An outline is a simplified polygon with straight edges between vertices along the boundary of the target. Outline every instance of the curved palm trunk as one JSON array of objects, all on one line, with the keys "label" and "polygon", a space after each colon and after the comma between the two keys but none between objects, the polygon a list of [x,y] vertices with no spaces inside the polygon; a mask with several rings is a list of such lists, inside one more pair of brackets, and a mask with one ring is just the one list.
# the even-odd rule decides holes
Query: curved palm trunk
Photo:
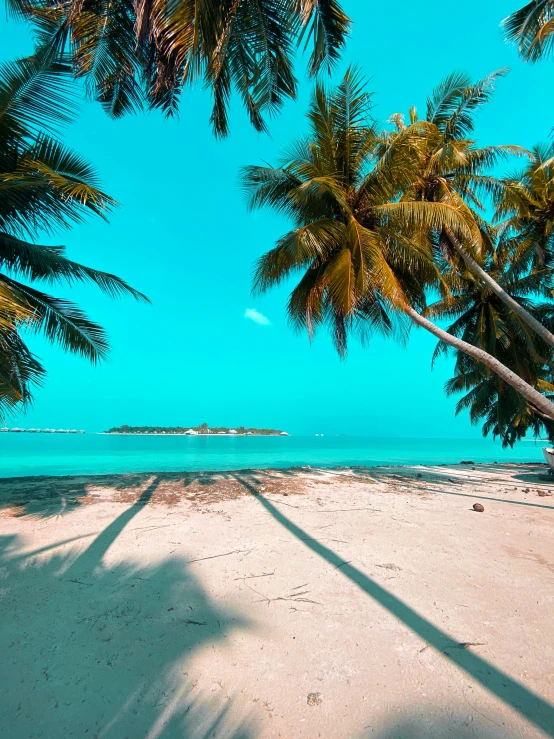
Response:
[{"label": "curved palm trunk", "polygon": [[455,250],[461,257],[472,272],[485,282],[498,297],[527,325],[549,345],[554,347],[554,335],[503,289],[471,256],[464,248],[453,232],[448,227],[445,230],[450,241]]},{"label": "curved palm trunk", "polygon": [[538,413],[554,421],[554,404],[543,395],[487,352],[452,335],[424,317],[411,307],[405,307],[404,311],[414,323],[427,330],[448,345],[466,354],[489,368],[527,400]]}]

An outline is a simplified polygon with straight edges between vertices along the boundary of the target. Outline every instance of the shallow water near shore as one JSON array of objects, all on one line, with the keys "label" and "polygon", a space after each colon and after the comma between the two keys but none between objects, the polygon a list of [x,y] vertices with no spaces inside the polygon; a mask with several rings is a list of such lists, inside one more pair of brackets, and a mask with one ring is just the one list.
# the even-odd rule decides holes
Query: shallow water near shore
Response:
[{"label": "shallow water near shore", "polygon": [[533,440],[520,442],[514,449],[502,449],[501,444],[490,439],[447,439],[308,436],[272,437],[213,437],[108,435],[104,434],[61,435],[2,433],[0,437],[0,477],[47,475],[104,474],[153,471],[166,472],[214,470],[232,470],[250,468],[283,468],[306,465],[323,467],[348,466],[454,464],[466,459],[476,463],[543,462],[542,448],[547,443]]}]

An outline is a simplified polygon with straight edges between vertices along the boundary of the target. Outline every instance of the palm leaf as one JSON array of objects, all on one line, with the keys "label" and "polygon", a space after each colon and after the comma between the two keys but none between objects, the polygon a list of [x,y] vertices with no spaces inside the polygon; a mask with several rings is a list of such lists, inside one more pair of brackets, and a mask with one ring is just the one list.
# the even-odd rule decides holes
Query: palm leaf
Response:
[{"label": "palm leaf", "polygon": [[111,297],[119,297],[125,295],[130,295],[139,300],[149,302],[147,297],[130,286],[120,278],[111,274],[90,268],[68,259],[64,255],[65,247],[57,246],[42,246],[23,241],[4,233],[0,232],[0,269],[8,270],[16,277],[22,277],[32,280],[43,280],[51,284],[64,282],[70,284],[77,282],[90,282],[96,284],[100,289]]},{"label": "palm leaf", "polygon": [[543,56],[548,55],[552,50],[554,27],[554,3],[550,0],[530,0],[532,1],[507,17],[502,23],[507,40],[516,44],[519,52],[524,59],[535,62]]},{"label": "palm leaf", "polygon": [[4,275],[0,275],[0,281],[10,287],[14,293],[28,304],[33,316],[33,321],[26,325],[29,330],[42,333],[49,341],[60,346],[63,350],[77,354],[96,364],[108,354],[109,344],[104,330],[97,324],[89,320],[79,308],[69,301],[52,297],[35,289],[17,282]]}]

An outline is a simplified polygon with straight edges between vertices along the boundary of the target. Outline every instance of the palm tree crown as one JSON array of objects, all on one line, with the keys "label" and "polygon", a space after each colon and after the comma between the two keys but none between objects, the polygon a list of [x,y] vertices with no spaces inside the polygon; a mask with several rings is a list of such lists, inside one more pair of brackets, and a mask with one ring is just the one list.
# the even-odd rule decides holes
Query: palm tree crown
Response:
[{"label": "palm tree crown", "polygon": [[318,83],[308,114],[309,136],[294,145],[278,168],[254,166],[244,168],[242,177],[252,207],[268,205],[290,216],[298,226],[280,239],[276,247],[259,260],[255,275],[255,289],[264,290],[282,281],[294,270],[304,274],[289,298],[288,313],[294,326],[307,326],[310,335],[319,324],[327,323],[331,326],[336,346],[342,354],[345,350],[348,329],[379,328],[387,332],[394,327],[393,310],[408,304],[424,305],[426,285],[440,286],[440,277],[433,262],[430,245],[416,236],[421,228],[447,223],[458,232],[461,220],[452,208],[399,200],[411,152],[399,138],[380,159],[377,154],[382,140],[369,116],[370,96],[364,89],[364,81],[356,70],[349,70],[336,90],[329,92]]}]

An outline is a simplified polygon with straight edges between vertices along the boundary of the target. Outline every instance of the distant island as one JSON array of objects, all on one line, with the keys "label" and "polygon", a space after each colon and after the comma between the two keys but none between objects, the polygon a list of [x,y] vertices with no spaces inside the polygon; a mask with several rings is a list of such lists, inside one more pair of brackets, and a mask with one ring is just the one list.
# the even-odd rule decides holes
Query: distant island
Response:
[{"label": "distant island", "polygon": [[204,423],[199,426],[193,427],[166,427],[140,426],[142,427],[130,426],[125,424],[118,427],[114,427],[103,433],[110,434],[149,434],[172,435],[219,435],[276,436],[290,436],[287,432],[277,429],[263,428],[261,429],[257,428],[240,426],[236,428],[218,427],[209,427],[207,423]]}]

